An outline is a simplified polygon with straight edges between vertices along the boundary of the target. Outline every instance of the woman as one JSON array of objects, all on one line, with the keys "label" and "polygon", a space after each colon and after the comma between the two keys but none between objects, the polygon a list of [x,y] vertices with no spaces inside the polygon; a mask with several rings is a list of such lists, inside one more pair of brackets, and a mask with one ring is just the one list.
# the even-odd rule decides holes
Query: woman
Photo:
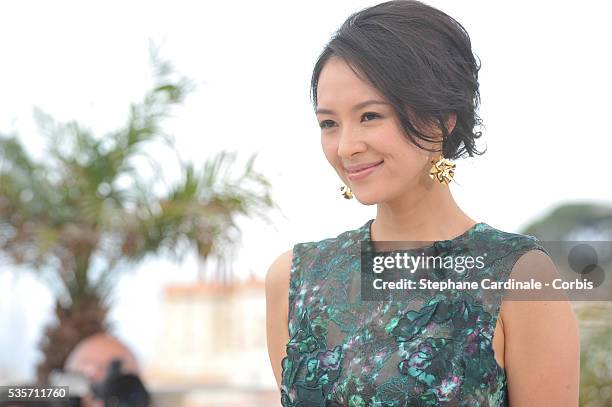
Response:
[{"label": "woman", "polygon": [[[483,154],[475,149],[478,102],[478,69],[468,35],[460,24],[444,13],[417,1],[390,1],[354,13],[338,30],[317,60],[312,79],[312,91],[324,154],[344,184],[343,197],[356,199],[364,205],[377,204],[377,217],[354,229],[322,241],[299,243],[273,261],[266,278],[268,352],[284,406],[578,406],[579,342],[576,320],[568,301],[509,301],[502,290],[436,290],[386,301],[369,301],[360,296],[362,242],[401,241],[435,241],[433,245],[414,248],[439,255],[475,254],[485,252],[489,255],[478,275],[472,272],[463,275],[500,283],[511,278],[524,279],[535,270],[548,278],[557,274],[549,255],[533,236],[504,232],[468,216],[455,203],[448,186],[454,174],[453,158]],[[448,277],[453,272],[440,267],[431,275]]]}]

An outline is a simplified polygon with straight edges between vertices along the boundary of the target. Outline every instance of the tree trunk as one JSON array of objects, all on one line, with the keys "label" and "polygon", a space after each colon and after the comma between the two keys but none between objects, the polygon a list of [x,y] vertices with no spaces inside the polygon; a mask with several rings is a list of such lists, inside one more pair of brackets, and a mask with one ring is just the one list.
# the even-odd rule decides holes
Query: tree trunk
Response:
[{"label": "tree trunk", "polygon": [[56,369],[62,369],[66,360],[71,352],[81,340],[93,334],[107,331],[109,327],[106,321],[108,308],[96,295],[90,295],[77,301],[73,301],[71,305],[64,307],[57,300],[55,307],[56,320],[52,322],[45,328],[43,337],[39,343],[40,348],[43,354],[43,359],[37,367],[37,378],[39,383],[46,383],[50,372]]}]

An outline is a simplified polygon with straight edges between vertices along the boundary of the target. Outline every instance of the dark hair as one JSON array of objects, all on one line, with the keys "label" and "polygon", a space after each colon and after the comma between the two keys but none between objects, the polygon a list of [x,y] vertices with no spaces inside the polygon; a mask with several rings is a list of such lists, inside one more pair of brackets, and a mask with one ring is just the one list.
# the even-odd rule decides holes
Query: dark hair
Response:
[{"label": "dark hair", "polygon": [[[421,2],[412,0],[396,0],[382,3],[352,14],[333,35],[316,62],[311,82],[311,99],[316,110],[318,79],[323,66],[331,56],[335,55],[343,59],[360,78],[372,84],[391,103],[398,115],[408,138],[417,146],[428,151],[441,151],[421,146],[415,138],[426,141],[433,141],[432,137],[418,131],[411,122],[409,114],[413,114],[418,123],[434,123],[443,131],[442,152],[445,158],[454,159],[467,155],[471,156],[484,154],[476,149],[475,140],[483,134],[473,128],[483,123],[476,111],[480,102],[478,75],[479,67],[472,52],[469,35],[462,25],[443,12]],[[446,126],[446,121],[452,112],[456,113],[456,123],[450,135]]]}]

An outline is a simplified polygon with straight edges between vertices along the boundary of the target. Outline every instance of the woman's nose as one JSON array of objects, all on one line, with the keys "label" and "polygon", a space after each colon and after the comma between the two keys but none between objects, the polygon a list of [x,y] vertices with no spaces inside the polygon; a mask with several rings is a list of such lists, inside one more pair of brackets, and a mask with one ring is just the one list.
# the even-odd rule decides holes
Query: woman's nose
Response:
[{"label": "woman's nose", "polygon": [[342,158],[350,158],[356,153],[365,151],[368,148],[362,138],[361,134],[355,129],[349,128],[351,127],[347,127],[342,130],[338,142],[338,156]]}]

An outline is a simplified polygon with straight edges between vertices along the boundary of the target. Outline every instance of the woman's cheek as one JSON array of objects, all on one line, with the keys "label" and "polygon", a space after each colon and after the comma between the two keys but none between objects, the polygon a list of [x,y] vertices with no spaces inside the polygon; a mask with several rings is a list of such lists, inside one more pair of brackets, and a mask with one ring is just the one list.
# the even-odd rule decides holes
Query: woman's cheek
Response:
[{"label": "woman's cheek", "polygon": [[334,153],[335,150],[334,150],[333,146],[328,143],[330,142],[322,141],[322,146],[324,154],[327,160],[332,166],[336,166],[338,159],[337,154]]}]

